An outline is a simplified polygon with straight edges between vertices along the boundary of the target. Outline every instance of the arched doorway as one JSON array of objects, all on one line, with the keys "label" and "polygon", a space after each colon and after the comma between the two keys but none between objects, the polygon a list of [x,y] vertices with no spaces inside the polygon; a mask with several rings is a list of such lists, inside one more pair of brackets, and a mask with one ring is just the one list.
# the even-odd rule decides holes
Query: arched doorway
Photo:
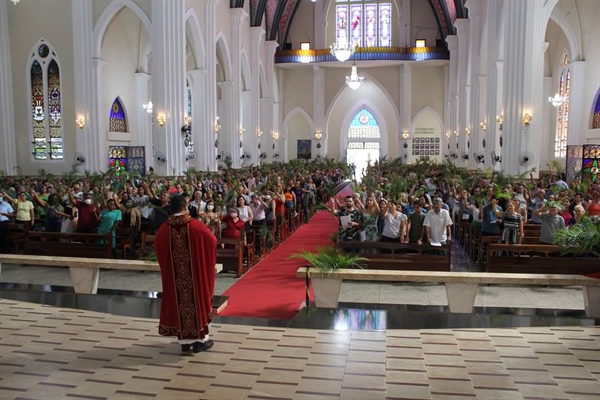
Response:
[{"label": "arched doorway", "polygon": [[363,175],[366,171],[367,166],[379,160],[381,144],[381,133],[379,125],[375,117],[366,107],[362,107],[353,118],[348,129],[348,138],[346,152],[346,161],[353,169],[355,179],[360,182]]}]

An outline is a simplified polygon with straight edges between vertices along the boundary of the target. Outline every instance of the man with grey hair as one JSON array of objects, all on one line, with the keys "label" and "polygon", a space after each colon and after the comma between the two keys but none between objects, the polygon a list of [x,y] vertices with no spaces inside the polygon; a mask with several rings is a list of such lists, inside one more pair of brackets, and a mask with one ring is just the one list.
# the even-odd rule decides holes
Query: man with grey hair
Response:
[{"label": "man with grey hair", "polygon": [[424,229],[430,244],[439,244],[450,243],[451,239],[451,227],[453,223],[448,211],[442,208],[443,203],[441,198],[435,198],[433,202],[433,209],[426,214],[423,224]]}]

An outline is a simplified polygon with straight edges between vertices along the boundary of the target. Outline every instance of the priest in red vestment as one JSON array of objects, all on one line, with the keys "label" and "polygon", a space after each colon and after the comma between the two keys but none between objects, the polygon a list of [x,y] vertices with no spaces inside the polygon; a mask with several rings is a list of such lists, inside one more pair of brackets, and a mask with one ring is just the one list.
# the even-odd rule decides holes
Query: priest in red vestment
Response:
[{"label": "priest in red vestment", "polygon": [[158,261],[161,270],[163,290],[160,317],[159,334],[165,336],[177,336],[183,353],[196,353],[210,349],[214,343],[209,338],[209,325],[213,318],[212,309],[214,288],[217,239],[202,221],[190,217],[184,196],[176,195],[170,201],[171,215],[166,223],[162,224],[156,235],[154,243]]}]

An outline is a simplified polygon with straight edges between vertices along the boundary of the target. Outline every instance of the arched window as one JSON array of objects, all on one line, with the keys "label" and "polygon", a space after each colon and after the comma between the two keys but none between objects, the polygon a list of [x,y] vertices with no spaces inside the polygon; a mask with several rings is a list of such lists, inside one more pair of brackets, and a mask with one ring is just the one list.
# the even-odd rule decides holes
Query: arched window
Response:
[{"label": "arched window", "polygon": [[600,88],[598,91],[599,94],[598,94],[593,113],[592,125],[592,129],[600,129]]},{"label": "arched window", "polygon": [[558,107],[557,124],[557,129],[555,137],[555,147],[554,156],[557,158],[565,158],[566,154],[569,122],[569,100],[571,81],[571,70],[568,68],[569,62],[568,54],[567,56],[566,51],[561,62],[562,70],[560,76],[558,93],[567,99]]},{"label": "arched window", "polygon": [[186,79],[186,111],[187,109],[186,127],[184,133],[185,134],[184,145],[186,146],[188,154],[188,160],[189,158],[189,154],[193,152],[194,145],[193,142],[193,137],[191,132],[192,112],[192,94],[188,79]]},{"label": "arched window", "polygon": [[35,47],[31,54],[29,64],[29,85],[31,96],[31,128],[33,139],[33,154],[35,160],[63,160],[63,138],[61,86],[60,71],[57,55],[48,43],[43,38]]},{"label": "arched window", "polygon": [[109,128],[110,132],[128,132],[128,126],[126,116],[121,102],[118,96],[114,101],[111,107],[109,121]]},{"label": "arched window", "polygon": [[350,124],[348,132],[348,140],[346,156],[349,165],[354,165],[355,171],[355,179],[362,180],[362,174],[366,171],[367,165],[372,164],[379,159],[380,155],[381,139],[381,134],[379,126],[376,119],[368,109],[362,108],[353,118]]},{"label": "arched window", "polygon": [[335,42],[340,46],[345,46],[349,44],[356,44],[360,47],[392,47],[392,4],[389,2],[379,2],[375,0],[336,0],[335,11]]}]

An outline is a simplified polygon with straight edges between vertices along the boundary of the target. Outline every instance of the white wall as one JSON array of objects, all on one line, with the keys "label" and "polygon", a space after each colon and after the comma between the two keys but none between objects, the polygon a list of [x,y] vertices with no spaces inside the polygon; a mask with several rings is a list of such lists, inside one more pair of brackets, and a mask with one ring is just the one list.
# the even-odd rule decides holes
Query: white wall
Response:
[{"label": "white wall", "polygon": [[[297,158],[297,140],[311,140],[315,142],[312,132],[311,123],[301,112],[297,112],[290,118],[287,126],[286,141],[287,160],[293,159]],[[315,149],[312,149],[311,156],[312,158],[316,158]]]},{"label": "white wall", "polygon": [[445,96],[444,89],[444,66],[429,67],[424,63],[412,68],[412,114],[411,119],[424,107],[429,106],[443,118],[444,112],[444,100]]},{"label": "white wall", "polygon": [[[8,13],[13,85],[13,94],[15,118],[15,131],[17,154],[17,163],[23,174],[35,174],[39,168],[55,174],[69,171],[73,160],[72,156],[77,150],[76,142],[79,129],[75,125],[74,99],[72,17],[70,2],[62,1],[46,1],[42,2],[20,2],[17,6],[9,5]],[[55,48],[60,64],[64,157],[64,161],[34,161],[31,153],[33,149],[31,143],[33,139],[30,129],[29,117],[31,108],[31,96],[27,89],[30,70],[26,67],[30,59],[30,51],[42,36]],[[17,171],[5,171],[10,174]]]}]

